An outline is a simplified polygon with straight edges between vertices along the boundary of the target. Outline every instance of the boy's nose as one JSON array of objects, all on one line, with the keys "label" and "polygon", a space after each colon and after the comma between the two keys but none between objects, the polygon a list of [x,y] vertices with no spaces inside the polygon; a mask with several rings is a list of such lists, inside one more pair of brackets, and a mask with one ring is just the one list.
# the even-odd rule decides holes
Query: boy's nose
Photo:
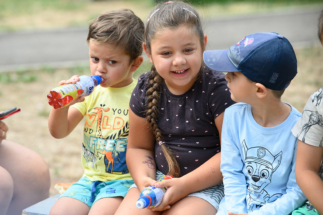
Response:
[{"label": "boy's nose", "polygon": [[97,71],[101,73],[106,73],[107,71],[104,65],[104,63],[99,62],[97,67]]}]

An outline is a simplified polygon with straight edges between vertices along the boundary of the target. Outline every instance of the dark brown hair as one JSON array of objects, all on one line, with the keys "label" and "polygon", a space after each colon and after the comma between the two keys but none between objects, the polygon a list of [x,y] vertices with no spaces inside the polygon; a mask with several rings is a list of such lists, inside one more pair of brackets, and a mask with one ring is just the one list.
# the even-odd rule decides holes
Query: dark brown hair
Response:
[{"label": "dark brown hair", "polygon": [[277,98],[280,99],[284,92],[285,92],[285,88],[284,90],[272,90],[273,95]]},{"label": "dark brown hair", "polygon": [[[150,52],[151,50],[151,42],[158,31],[164,28],[171,28],[175,29],[182,25],[185,25],[189,27],[199,36],[202,49],[204,49],[204,35],[199,15],[198,14],[195,9],[188,4],[178,1],[158,5],[150,14],[147,23],[146,29],[144,35],[144,42],[146,43],[147,51]],[[150,123],[152,128],[155,135],[156,140],[159,144],[162,140],[162,135],[157,123],[160,89],[161,84],[163,83],[163,79],[158,73],[153,64],[149,77],[149,81],[147,91],[146,93],[147,97],[147,107],[146,120]],[[161,147],[168,164],[169,170],[168,174],[178,177],[180,174],[180,169],[178,163],[176,159],[170,150],[165,144],[161,144]]]},{"label": "dark brown hair", "polygon": [[323,46],[323,10],[322,10],[319,17],[318,24],[318,36]]},{"label": "dark brown hair", "polygon": [[106,44],[110,44],[122,49],[126,54],[130,56],[130,63],[142,54],[142,46],[144,30],[144,24],[141,19],[136,16],[131,10],[127,9],[122,10],[110,11],[101,15],[90,22],[88,35],[87,40],[88,44],[91,38],[100,43]]}]

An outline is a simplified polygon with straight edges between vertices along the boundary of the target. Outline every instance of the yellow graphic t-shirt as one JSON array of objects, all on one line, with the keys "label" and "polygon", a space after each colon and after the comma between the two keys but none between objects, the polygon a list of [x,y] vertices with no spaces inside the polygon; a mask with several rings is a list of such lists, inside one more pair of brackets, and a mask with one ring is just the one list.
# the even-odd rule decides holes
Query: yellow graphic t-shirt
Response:
[{"label": "yellow graphic t-shirt", "polygon": [[77,103],[72,106],[80,111],[85,118],[84,131],[84,136],[82,146],[82,165],[84,169],[84,176],[86,176],[93,181],[109,181],[123,179],[132,179],[128,170],[126,163],[126,151],[128,139],[129,127],[129,103],[132,91],[138,82],[134,80],[130,85],[120,88],[114,88],[110,87],[106,88],[99,86],[96,87],[91,95],[85,98],[84,102]]}]

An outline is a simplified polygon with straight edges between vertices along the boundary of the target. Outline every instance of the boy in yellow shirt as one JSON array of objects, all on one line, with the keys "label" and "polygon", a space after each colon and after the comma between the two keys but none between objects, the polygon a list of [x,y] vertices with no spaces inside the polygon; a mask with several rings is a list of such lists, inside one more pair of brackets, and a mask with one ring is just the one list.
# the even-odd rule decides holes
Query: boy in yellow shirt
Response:
[{"label": "boy in yellow shirt", "polygon": [[[87,40],[89,47],[90,67],[91,75],[99,75],[102,79],[100,85],[95,88],[92,94],[85,98],[80,96],[74,105],[52,110],[49,117],[49,130],[54,138],[63,138],[70,134],[81,120],[85,117],[84,136],[82,146],[82,165],[84,169],[84,174],[80,180],[67,189],[51,210],[50,214],[98,214],[114,214],[133,182],[127,167],[125,157],[127,145],[129,128],[129,114],[128,110],[130,97],[136,83],[133,79],[133,72],[139,67],[143,60],[142,55],[142,44],[144,29],[144,24],[131,10],[126,9],[102,14],[90,23]],[[78,76],[74,76],[66,81],[61,81],[59,85],[74,83],[80,80]]]}]

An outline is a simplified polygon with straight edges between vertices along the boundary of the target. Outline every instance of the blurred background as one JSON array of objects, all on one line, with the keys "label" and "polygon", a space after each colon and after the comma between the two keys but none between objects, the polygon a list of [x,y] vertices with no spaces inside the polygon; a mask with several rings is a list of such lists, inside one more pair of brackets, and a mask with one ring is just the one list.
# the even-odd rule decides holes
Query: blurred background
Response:
[{"label": "blurred background", "polygon": [[[83,173],[81,165],[81,148],[83,123],[79,124],[75,130],[66,138],[58,140],[53,138],[48,132],[47,121],[51,108],[48,104],[46,96],[50,90],[56,86],[60,80],[67,79],[74,75],[90,74],[88,60],[88,50],[86,39],[89,21],[102,13],[123,8],[131,8],[145,23],[149,14],[156,4],[163,3],[161,0],[0,0],[0,111],[16,106],[22,109],[21,113],[15,115],[5,120],[9,127],[8,139],[21,144],[32,149],[41,155],[49,165],[52,183],[51,190],[51,195],[58,193],[53,188],[56,183],[77,181]],[[323,7],[323,0],[188,0],[198,11],[202,19],[205,32],[208,36],[208,42],[207,49],[227,49],[248,34],[256,32],[269,31],[278,32],[290,40],[295,50],[298,60],[298,74],[284,94],[282,99],[301,111],[310,95],[323,86],[323,48],[318,39],[317,32],[318,16]],[[143,72],[149,71],[151,65],[145,56],[144,64],[135,72],[135,79]]]}]

